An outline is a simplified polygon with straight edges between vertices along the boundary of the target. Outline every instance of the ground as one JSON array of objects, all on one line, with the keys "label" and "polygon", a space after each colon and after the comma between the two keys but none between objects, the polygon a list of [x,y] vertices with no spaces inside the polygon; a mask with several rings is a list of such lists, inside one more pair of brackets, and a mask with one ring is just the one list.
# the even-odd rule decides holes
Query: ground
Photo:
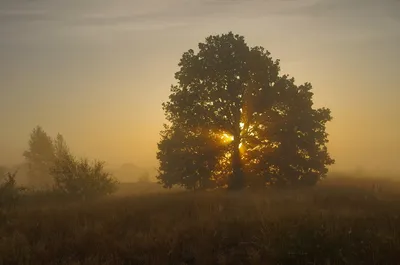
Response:
[{"label": "ground", "polygon": [[164,192],[154,184],[140,184],[123,185],[121,191],[115,196],[95,202],[75,203],[26,202],[2,218],[0,225],[0,264],[75,264],[116,264],[258,264],[400,264],[400,184],[391,181],[360,179],[334,179],[323,183],[317,187],[298,190],[275,190],[231,192],[219,191],[193,193],[180,191]]}]

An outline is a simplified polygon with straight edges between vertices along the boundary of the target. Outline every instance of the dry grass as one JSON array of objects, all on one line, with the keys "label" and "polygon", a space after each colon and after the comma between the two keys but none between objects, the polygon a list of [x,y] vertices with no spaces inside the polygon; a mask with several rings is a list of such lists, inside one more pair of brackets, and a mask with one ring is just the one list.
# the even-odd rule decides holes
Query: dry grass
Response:
[{"label": "dry grass", "polygon": [[165,189],[160,185],[155,182],[133,182],[131,183],[121,183],[118,185],[118,189],[115,195],[120,196],[138,195],[142,194],[169,193],[169,192],[184,191],[184,189],[182,188],[177,187],[170,190],[169,189]]},{"label": "dry grass", "polygon": [[192,193],[183,192],[118,196],[100,201],[81,204],[71,203],[24,205],[7,216],[0,225],[0,264],[116,264],[208,264],[400,264],[400,195],[397,183],[388,182],[386,192],[384,187],[379,191],[373,192],[371,187],[375,180],[336,180],[323,182],[318,188],[298,190],[273,190],[251,193],[246,191],[238,193],[227,193],[223,191]]}]

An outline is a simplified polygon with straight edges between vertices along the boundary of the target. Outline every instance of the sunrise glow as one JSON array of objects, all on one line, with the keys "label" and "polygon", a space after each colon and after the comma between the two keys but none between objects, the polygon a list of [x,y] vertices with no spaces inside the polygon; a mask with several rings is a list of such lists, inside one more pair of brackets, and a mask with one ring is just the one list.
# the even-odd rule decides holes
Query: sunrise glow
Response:
[{"label": "sunrise glow", "polygon": [[233,141],[234,140],[234,136],[226,133],[223,133],[221,136],[221,138],[224,143],[229,143]]}]

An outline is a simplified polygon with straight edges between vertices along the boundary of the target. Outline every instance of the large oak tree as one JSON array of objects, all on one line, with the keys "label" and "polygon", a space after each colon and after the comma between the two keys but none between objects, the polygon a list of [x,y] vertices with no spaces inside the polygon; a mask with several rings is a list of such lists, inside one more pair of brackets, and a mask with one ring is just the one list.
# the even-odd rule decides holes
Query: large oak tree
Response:
[{"label": "large oak tree", "polygon": [[174,75],[178,83],[172,86],[169,101],[162,104],[168,122],[161,134],[157,156],[160,163],[158,179],[165,186],[180,185],[193,189],[227,185],[230,189],[239,189],[249,185],[312,185],[328,174],[327,166],[333,164],[334,160],[329,156],[326,145],[328,141],[324,125],[331,120],[330,110],[326,108],[314,109],[312,99],[311,84],[296,85],[293,78],[280,74],[279,60],[273,60],[268,51],[261,47],[249,47],[246,43],[244,37],[230,33],[207,37],[204,43],[199,43],[197,53],[192,49],[184,53],[179,63],[180,70]]}]

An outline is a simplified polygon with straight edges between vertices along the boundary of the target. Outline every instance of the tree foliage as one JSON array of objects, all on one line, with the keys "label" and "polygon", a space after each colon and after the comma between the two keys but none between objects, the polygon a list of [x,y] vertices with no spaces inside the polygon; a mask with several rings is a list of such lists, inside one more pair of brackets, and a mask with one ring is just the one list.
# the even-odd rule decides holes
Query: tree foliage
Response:
[{"label": "tree foliage", "polygon": [[72,155],[71,154],[70,150],[63,136],[59,132],[53,142],[54,154],[54,158],[56,163],[61,161],[64,159],[65,159]]},{"label": "tree foliage", "polygon": [[179,63],[180,70],[174,75],[178,83],[172,86],[169,100],[162,105],[168,122],[161,134],[161,140],[158,145],[157,157],[160,163],[158,179],[165,186],[180,185],[190,188],[203,188],[228,185],[231,189],[239,189],[249,185],[311,185],[326,176],[327,166],[334,163],[327,150],[328,135],[325,130],[325,124],[331,120],[330,110],[326,108],[313,109],[312,88],[310,83],[296,85],[294,79],[280,73],[279,60],[273,60],[269,52],[262,47],[249,47],[243,37],[230,33],[207,37],[204,43],[199,43],[197,52],[191,49],[184,53]]},{"label": "tree foliage", "polygon": [[189,189],[193,190],[213,187],[213,174],[221,154],[222,149],[218,145],[218,141],[217,137],[204,130],[188,130],[182,126],[180,129],[166,126],[161,136],[166,140],[159,143],[159,151],[157,156],[161,163],[159,169],[160,174],[159,178],[165,187],[170,188],[174,185],[177,184]]}]

